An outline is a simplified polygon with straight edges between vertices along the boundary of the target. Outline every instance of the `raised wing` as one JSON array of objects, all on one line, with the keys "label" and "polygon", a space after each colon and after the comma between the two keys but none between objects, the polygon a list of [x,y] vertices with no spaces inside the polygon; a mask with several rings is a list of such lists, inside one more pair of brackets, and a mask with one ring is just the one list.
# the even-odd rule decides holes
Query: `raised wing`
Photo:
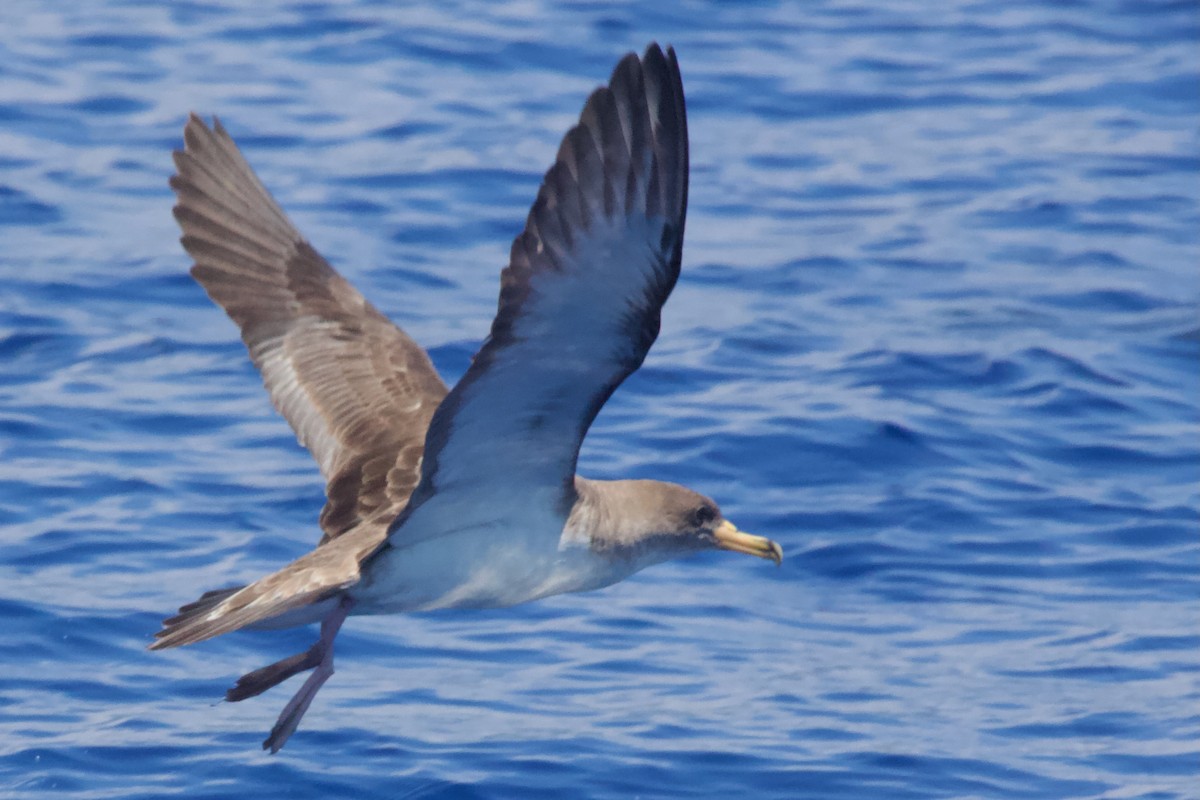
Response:
[{"label": "raised wing", "polygon": [[275,405],[316,460],[326,480],[327,503],[322,513],[323,543],[390,507],[399,513],[417,483],[427,425],[447,391],[424,350],[372,306],[306,242],[256,176],[218,120],[211,129],[193,114],[184,129],[185,149],[174,153],[177,172],[170,182],[179,200],[173,211],[183,231],[182,244],[195,261],[191,274],[240,327],[241,335]]},{"label": "raised wing", "polygon": [[[426,443],[420,483],[405,514],[394,525],[389,540],[394,546],[494,520],[500,506],[544,502],[564,513],[574,500],[574,474],[581,441],[599,410],[618,385],[642,363],[660,328],[660,312],[679,275],[688,188],[688,150],[684,95],[674,51],[651,45],[641,59],[631,53],[618,64],[607,87],[598,88],[588,100],[577,125],[566,134],[502,274],[499,306],[490,335],[467,372],[435,413]],[[407,524],[424,512],[426,523]]]}]

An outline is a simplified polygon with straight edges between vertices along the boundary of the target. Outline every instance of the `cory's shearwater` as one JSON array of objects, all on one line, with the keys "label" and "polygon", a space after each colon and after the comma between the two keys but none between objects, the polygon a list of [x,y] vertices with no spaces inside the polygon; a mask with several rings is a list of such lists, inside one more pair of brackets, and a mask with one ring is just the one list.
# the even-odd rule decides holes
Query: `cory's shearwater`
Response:
[{"label": "cory's shearwater", "polygon": [[579,445],[600,408],[623,380],[640,366],[659,331],[660,312],[679,275],[688,189],[688,142],[683,89],[674,51],[651,45],[640,59],[632,52],[619,62],[608,84],[592,92],[577,124],[566,134],[503,271],[498,309],[489,335],[458,384],[448,392],[423,349],[371,305],[309,245],[269,195],[218,120],[210,127],[193,114],[184,130],[185,149],[175,153],[175,212],[195,278],[236,323],[275,405],[316,460],[327,482],[320,544],[310,553],[247,586],[209,592],[166,621],[151,649],[187,645],[245,627],[280,627],[320,622],[320,638],[310,649],[243,676],[226,695],[232,702],[256,695],[301,672],[314,671],[284,709],[263,746],[274,752],[284,745],[333,669],[334,638],[347,616],[448,608],[508,606],[560,593],[592,590],[615,583],[650,564],[715,547],[780,561],[783,553],[774,541],[740,532],[709,498],[676,484],[646,480],[591,480],[575,474]]}]

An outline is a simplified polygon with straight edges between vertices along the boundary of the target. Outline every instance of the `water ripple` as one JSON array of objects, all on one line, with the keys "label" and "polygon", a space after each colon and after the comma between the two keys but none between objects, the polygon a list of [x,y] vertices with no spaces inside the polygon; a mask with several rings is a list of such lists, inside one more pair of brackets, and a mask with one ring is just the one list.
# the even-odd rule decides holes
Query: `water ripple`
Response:
[{"label": "water ripple", "polygon": [[[1200,224],[1197,20],[1193,3],[1056,4],[900,3],[577,5],[454,2],[420,8],[380,2],[151,5],[110,0],[11,14],[0,30],[0,278],[0,619],[0,795],[18,797],[556,798],[561,797],[1195,798],[1200,660],[1200,340],[1196,234]],[[709,554],[653,569],[607,591],[500,610],[354,620],[340,638],[339,671],[281,757],[257,752],[283,698],[217,703],[234,676],[310,644],[310,631],[241,633],[168,654],[143,650],[161,615],[203,590],[251,579],[312,546],[323,487],[310,459],[273,412],[231,326],[187,275],[165,181],[186,112],[218,113],[313,244],[422,343],[449,381],[464,373],[495,309],[496,278],[562,133],[618,55],[654,38],[677,45],[689,96],[693,167],[685,267],[653,354],[602,411],[580,458],[585,474],[678,479],[711,494],[740,526],[779,539],[789,556],[779,569]]]}]

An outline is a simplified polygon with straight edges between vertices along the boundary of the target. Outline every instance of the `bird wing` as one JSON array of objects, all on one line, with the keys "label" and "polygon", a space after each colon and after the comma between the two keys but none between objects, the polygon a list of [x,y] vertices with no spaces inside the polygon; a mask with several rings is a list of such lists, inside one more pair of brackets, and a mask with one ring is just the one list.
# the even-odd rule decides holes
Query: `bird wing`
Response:
[{"label": "bird wing", "polygon": [[[617,386],[640,366],[659,331],[661,310],[679,275],[688,189],[688,147],[684,95],[675,53],[652,44],[641,59],[631,52],[616,67],[608,85],[596,89],[587,101],[578,124],[567,133],[528,216],[524,231],[514,240],[508,267],[502,272],[499,306],[491,331],[469,369],[434,414],[424,450],[421,479],[405,512],[393,524],[388,543],[396,547],[488,521],[468,510],[493,501],[511,505],[546,502],[564,512],[575,501],[574,476],[580,443],[597,413]],[[440,520],[434,524],[415,524],[421,514]]]},{"label": "bird wing", "polygon": [[399,513],[418,481],[427,424],[448,391],[422,348],[371,305],[310,246],[266,190],[218,120],[210,127],[193,114],[184,130],[185,149],[173,153],[177,171],[170,182],[179,200],[173,211],[183,231],[182,244],[195,261],[191,274],[233,319],[275,405],[319,465],[326,482],[327,502],[321,514],[322,544],[390,508]]}]

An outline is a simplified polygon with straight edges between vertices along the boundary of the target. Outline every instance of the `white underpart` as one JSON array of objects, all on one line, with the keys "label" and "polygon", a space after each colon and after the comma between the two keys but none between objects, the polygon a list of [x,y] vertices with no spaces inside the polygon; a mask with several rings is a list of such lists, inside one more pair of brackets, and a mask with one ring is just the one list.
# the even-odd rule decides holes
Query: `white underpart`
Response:
[{"label": "white underpart", "polygon": [[565,530],[563,516],[548,510],[553,507],[548,498],[514,496],[511,492],[480,492],[469,505],[460,506],[438,519],[439,504],[428,502],[405,524],[420,528],[428,524],[441,532],[423,539],[426,531],[413,531],[415,543],[386,549],[369,563],[360,583],[348,591],[356,603],[354,614],[373,614],[453,608],[505,607],[557,594],[590,590],[616,583],[644,565],[615,560],[591,550],[586,532]]},{"label": "white underpart", "polygon": [[454,409],[443,445],[433,453],[432,493],[423,498],[389,539],[389,546],[367,564],[361,582],[349,592],[357,602],[355,613],[385,613],[438,608],[507,606],[554,594],[592,589],[618,581],[638,568],[591,551],[588,531],[564,531],[563,482],[573,477],[575,455],[597,392],[629,371],[629,362],[640,353],[629,320],[642,321],[657,263],[661,220],[594,221],[592,230],[576,232],[577,244],[592,263],[537,273],[514,324],[512,340],[495,350],[488,368],[459,384],[446,402]]}]

